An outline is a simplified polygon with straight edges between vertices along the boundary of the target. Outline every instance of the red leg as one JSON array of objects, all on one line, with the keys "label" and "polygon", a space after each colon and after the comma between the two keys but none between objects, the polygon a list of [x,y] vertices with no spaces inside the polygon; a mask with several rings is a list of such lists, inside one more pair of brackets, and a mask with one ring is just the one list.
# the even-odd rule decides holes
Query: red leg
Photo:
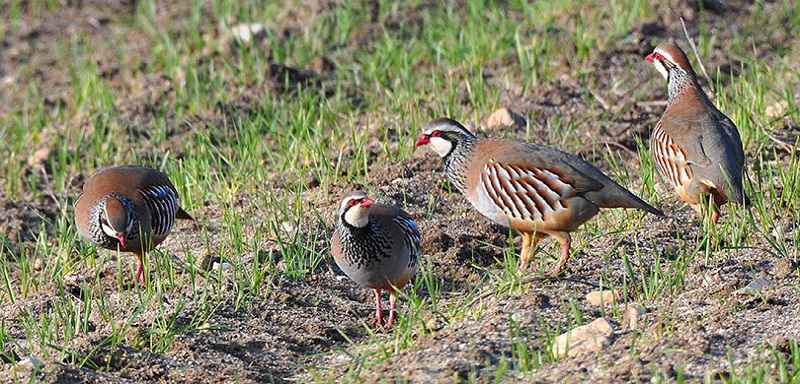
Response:
[{"label": "red leg", "polygon": [[560,258],[557,264],[550,274],[555,275],[560,273],[565,267],[567,261],[568,261],[570,254],[571,236],[566,232],[562,232],[559,236],[555,236],[557,240],[561,243],[562,249],[562,253]]},{"label": "red leg", "polygon": [[711,217],[711,221],[715,224],[717,224],[720,218],[718,208],[715,206],[713,206],[712,209]]},{"label": "red leg", "polygon": [[142,284],[146,283],[145,276],[143,265],[143,259],[142,255],[136,255],[138,260],[137,268],[135,274],[136,279]]},{"label": "red leg", "polygon": [[376,322],[379,326],[383,324],[383,318],[381,306],[381,291],[376,289],[375,291],[376,303]]},{"label": "red leg", "polygon": [[390,329],[393,323],[395,322],[396,318],[396,300],[397,296],[395,291],[391,291],[390,294],[390,313],[389,318],[387,321],[385,325],[386,329]]},{"label": "red leg", "polygon": [[522,247],[520,255],[519,264],[517,274],[521,277],[525,274],[531,254],[535,251],[535,247],[532,251],[531,249],[533,233],[525,231],[520,231],[522,238]]},{"label": "red leg", "polygon": [[528,232],[520,232],[523,240],[522,249],[520,255],[520,261],[517,273],[518,277],[523,277],[527,270],[530,259],[536,251],[536,248],[542,239],[548,236],[542,233]]}]

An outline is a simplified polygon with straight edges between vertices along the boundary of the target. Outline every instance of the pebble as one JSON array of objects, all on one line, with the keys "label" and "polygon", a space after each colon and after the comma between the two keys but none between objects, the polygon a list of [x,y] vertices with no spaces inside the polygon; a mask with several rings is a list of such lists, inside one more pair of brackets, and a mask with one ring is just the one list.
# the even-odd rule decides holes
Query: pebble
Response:
[{"label": "pebble", "polygon": [[523,117],[507,108],[504,107],[497,110],[488,118],[486,123],[487,127],[492,128],[502,127],[507,126],[511,126],[519,128],[523,128],[526,127],[526,122]]},{"label": "pebble", "polygon": [[41,148],[37,150],[29,157],[28,156],[27,163],[29,166],[33,166],[43,164],[50,158],[51,152],[50,148]]},{"label": "pebble", "polygon": [[777,279],[783,279],[787,278],[791,274],[793,274],[796,269],[791,260],[785,259],[778,259],[774,264],[771,270],[771,274]]},{"label": "pebble", "polygon": [[270,30],[266,25],[255,23],[242,23],[230,28],[230,37],[231,43],[235,43],[240,42],[244,44],[248,44],[252,41],[259,41],[264,39],[268,34]]},{"label": "pebble", "polygon": [[284,232],[289,233],[291,233],[295,231],[296,230],[296,226],[290,221],[285,221],[281,223],[281,228]]},{"label": "pebble", "polygon": [[18,362],[18,365],[23,368],[30,371],[37,369],[43,366],[44,365],[41,361],[36,358],[32,356],[30,356],[23,359]]},{"label": "pebble", "polygon": [[9,75],[0,79],[0,86],[1,84],[3,88],[12,88],[15,84],[17,79],[13,76]]},{"label": "pebble", "polygon": [[557,337],[552,346],[553,355],[558,358],[566,356],[573,357],[582,354],[601,351],[610,344],[610,337],[613,332],[613,328],[607,319],[603,318],[598,318],[589,324],[577,327]]},{"label": "pebble", "polygon": [[783,114],[786,109],[788,108],[789,104],[786,100],[781,100],[765,108],[765,116],[769,118],[774,118],[779,116]]},{"label": "pebble", "polygon": [[633,330],[638,328],[638,323],[640,318],[646,313],[646,309],[637,303],[629,303],[625,308],[623,315],[623,321],[627,328]]},{"label": "pebble", "polygon": [[341,275],[337,275],[336,277],[335,275],[335,279],[339,282],[347,281],[349,277]]},{"label": "pebble", "polygon": [[34,270],[39,271],[41,271],[45,266],[45,264],[42,258],[41,257],[37,257],[34,262]]},{"label": "pebble", "polygon": [[784,237],[788,235],[789,234],[793,233],[794,227],[795,226],[791,223],[788,223],[784,224],[779,224],[774,227],[773,228],[771,232],[773,236],[778,237]]},{"label": "pebble", "polygon": [[602,302],[604,307],[612,306],[614,302],[619,300],[619,294],[614,290],[603,290],[601,291],[597,291],[589,292],[586,296],[586,301],[590,304],[596,306],[600,306]]},{"label": "pebble", "polygon": [[767,288],[772,285],[772,281],[766,277],[759,277],[750,282],[749,284],[736,292],[736,293],[741,294],[745,294],[763,290]]},{"label": "pebble", "polygon": [[335,71],[335,66],[333,62],[326,58],[321,56],[317,56],[308,62],[307,67],[312,71],[319,75],[321,75]]},{"label": "pebble", "polygon": [[220,263],[215,261],[212,265],[212,270],[216,271],[219,270],[224,271],[222,272],[233,270],[233,266],[229,263],[225,262]]}]

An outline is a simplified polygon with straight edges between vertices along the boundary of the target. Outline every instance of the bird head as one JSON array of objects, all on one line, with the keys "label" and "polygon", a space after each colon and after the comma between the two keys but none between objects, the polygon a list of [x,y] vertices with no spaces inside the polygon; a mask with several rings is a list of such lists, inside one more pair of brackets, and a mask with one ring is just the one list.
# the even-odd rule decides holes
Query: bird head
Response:
[{"label": "bird head", "polygon": [[655,48],[654,51],[646,56],[646,60],[651,62],[661,75],[669,82],[672,73],[677,70],[686,74],[690,74],[694,76],[693,70],[689,62],[687,57],[681,48],[674,44],[670,43],[662,43]]},{"label": "bird head", "polygon": [[455,146],[464,139],[474,140],[475,136],[470,133],[465,127],[455,120],[447,118],[438,118],[429,122],[424,128],[423,134],[417,139],[416,146],[419,147],[425,145],[429,145],[431,149],[441,157],[445,157],[449,155]]},{"label": "bird head", "polygon": [[361,228],[367,225],[369,218],[369,207],[374,204],[374,200],[368,198],[366,193],[362,191],[354,191],[345,196],[341,201],[339,214],[342,221],[354,227]]},{"label": "bird head", "polygon": [[105,205],[100,218],[100,226],[104,233],[108,236],[118,240],[122,249],[126,248],[127,243],[126,239],[128,235],[132,233],[134,224],[133,215],[130,214],[130,208],[122,201],[118,198],[114,197],[105,198]]}]

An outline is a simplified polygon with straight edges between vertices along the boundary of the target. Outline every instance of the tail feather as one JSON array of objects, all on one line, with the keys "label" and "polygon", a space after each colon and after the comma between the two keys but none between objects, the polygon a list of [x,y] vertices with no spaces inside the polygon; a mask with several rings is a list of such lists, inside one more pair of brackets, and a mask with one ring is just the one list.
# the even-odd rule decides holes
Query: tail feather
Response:
[{"label": "tail feather", "polygon": [[595,192],[589,192],[585,194],[586,198],[599,207],[604,208],[637,208],[658,216],[666,216],[663,212],[647,203],[637,196],[622,186],[614,182],[614,184],[606,184],[604,188]]},{"label": "tail feather", "polygon": [[195,219],[189,214],[184,210],[182,208],[178,207],[178,209],[176,213],[176,219],[189,220],[194,221]]},{"label": "tail feather", "polygon": [[639,199],[641,202],[641,204],[635,208],[638,208],[646,211],[657,216],[666,216],[663,212],[658,209]]}]

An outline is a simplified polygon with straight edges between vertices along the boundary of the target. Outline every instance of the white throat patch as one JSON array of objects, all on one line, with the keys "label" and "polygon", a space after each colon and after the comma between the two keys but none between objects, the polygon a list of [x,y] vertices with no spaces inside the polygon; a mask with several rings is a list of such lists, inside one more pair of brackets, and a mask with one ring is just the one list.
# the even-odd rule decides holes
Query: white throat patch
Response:
[{"label": "white throat patch", "polygon": [[363,228],[368,224],[369,220],[369,209],[359,205],[349,208],[344,215],[344,221],[354,227],[359,228]]},{"label": "white throat patch", "polygon": [[102,229],[104,233],[110,237],[116,238],[118,233],[112,228],[106,224],[104,223],[101,224],[101,229]]},{"label": "white throat patch", "polygon": [[663,61],[657,60],[653,60],[653,64],[659,73],[663,76],[665,80],[668,80],[668,73],[667,69],[662,62]]},{"label": "white throat patch", "polygon": [[452,148],[452,144],[451,142],[440,137],[430,137],[430,141],[428,145],[432,148],[433,151],[437,153],[440,157],[444,157],[450,152]]}]

